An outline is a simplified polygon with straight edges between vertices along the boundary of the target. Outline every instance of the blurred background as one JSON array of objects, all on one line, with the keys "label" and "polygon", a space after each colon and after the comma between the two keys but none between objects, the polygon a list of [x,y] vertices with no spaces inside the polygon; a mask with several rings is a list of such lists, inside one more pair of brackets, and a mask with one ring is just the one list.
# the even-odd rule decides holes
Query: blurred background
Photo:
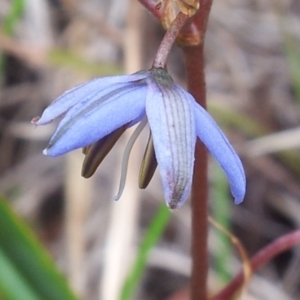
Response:
[{"label": "blurred background", "polygon": [[[164,32],[158,21],[135,0],[120,1],[116,0],[0,0],[0,191],[14,211],[27,223],[50,254],[75,291],[83,299],[117,299],[147,229],[163,202],[160,180],[157,171],[148,189],[139,191],[137,181],[140,163],[148,136],[147,129],[139,139],[131,154],[129,172],[124,194],[118,202],[113,201],[118,189],[122,157],[130,132],[124,134],[93,177],[87,180],[81,177],[81,166],[84,156],[79,150],[58,158],[44,157],[42,153],[56,124],[36,128],[29,122],[33,117],[41,115],[44,108],[59,95],[76,84],[98,76],[129,73],[149,68]],[[210,190],[210,215],[239,238],[250,256],[281,235],[300,226],[300,126],[300,2],[296,0],[214,0],[206,40],[208,108],[241,156],[247,175],[247,196],[242,205],[234,206],[226,180],[219,166],[211,159],[209,168]],[[187,202],[182,208],[167,216],[168,222],[157,245],[151,249],[147,265],[133,299],[168,299],[174,292],[187,288],[190,271],[190,208]],[[300,247],[279,256],[253,276],[243,299],[300,299]],[[209,287],[213,295],[243,267],[238,251],[224,234],[211,226],[209,239],[210,265]],[[167,67],[175,80],[184,87],[185,83],[184,64],[180,49],[174,47]]]}]

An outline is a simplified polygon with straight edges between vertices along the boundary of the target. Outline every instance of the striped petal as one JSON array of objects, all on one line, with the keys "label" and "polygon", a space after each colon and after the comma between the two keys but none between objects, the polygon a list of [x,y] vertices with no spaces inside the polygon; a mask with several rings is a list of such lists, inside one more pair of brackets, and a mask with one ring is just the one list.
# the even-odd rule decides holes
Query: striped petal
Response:
[{"label": "striped petal", "polygon": [[142,72],[131,75],[111,76],[108,77],[97,78],[84,83],[80,84],[65,92],[49,105],[44,111],[41,117],[33,121],[35,125],[43,125],[47,124],[51,122],[55,119],[65,114],[70,108],[79,103],[86,104],[94,100],[95,96],[96,97],[100,98],[112,91],[127,85],[131,83],[138,82],[146,78],[148,72]]},{"label": "striped petal", "polygon": [[223,133],[212,117],[208,114],[209,113],[194,101],[194,108],[196,119],[196,128],[197,134],[200,139],[205,145],[223,169],[229,181],[230,185],[231,193],[235,199],[235,203],[238,204],[242,202],[244,198],[245,194],[246,186],[246,182],[244,170],[240,159]]},{"label": "striped petal", "polygon": [[87,103],[81,102],[69,109],[69,110],[59,124],[49,143],[48,147],[44,150],[44,154],[51,156],[56,156],[61,155],[72,150],[90,145],[104,137],[123,125],[128,123],[142,115],[144,111],[147,87],[143,85],[128,84],[115,90],[108,89],[109,92],[103,95],[99,98],[98,94],[94,95]]},{"label": "striped petal", "polygon": [[193,174],[194,156],[196,136],[194,115],[191,101],[184,90],[174,84],[169,75],[164,70],[156,70],[159,74],[154,74],[148,80],[148,92],[146,100],[146,112],[149,124],[152,134],[156,157],[159,166],[166,204],[172,209],[176,208],[182,205],[187,198],[191,188]]}]

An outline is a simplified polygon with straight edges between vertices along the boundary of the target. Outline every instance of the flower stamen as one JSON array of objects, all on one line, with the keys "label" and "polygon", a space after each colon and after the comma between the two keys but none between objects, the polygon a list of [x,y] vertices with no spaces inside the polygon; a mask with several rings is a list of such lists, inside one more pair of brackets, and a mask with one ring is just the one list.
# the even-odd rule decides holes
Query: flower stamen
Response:
[{"label": "flower stamen", "polygon": [[136,128],[128,141],[123,155],[121,169],[121,173],[119,187],[117,195],[114,198],[116,201],[119,200],[123,193],[126,181],[127,172],[128,168],[129,157],[133,146],[136,140],[146,125],[147,123],[147,119],[148,118],[144,117]]},{"label": "flower stamen", "polygon": [[151,131],[150,132],[147,144],[142,162],[140,169],[139,176],[139,188],[144,189],[147,187],[153,176],[158,164],[156,159],[152,136]]},{"label": "flower stamen", "polygon": [[85,178],[90,178],[95,172],[100,164],[116,143],[120,137],[125,131],[128,127],[128,125],[124,125],[102,139],[91,145],[83,148],[83,153],[86,155],[83,163],[81,175]]}]

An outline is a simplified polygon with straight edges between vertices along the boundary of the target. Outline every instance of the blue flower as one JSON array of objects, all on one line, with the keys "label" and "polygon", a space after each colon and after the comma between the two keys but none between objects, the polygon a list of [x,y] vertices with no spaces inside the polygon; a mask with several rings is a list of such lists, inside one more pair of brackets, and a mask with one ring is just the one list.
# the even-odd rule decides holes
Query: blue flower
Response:
[{"label": "blue flower", "polygon": [[[40,118],[35,118],[32,122],[37,125],[44,125],[60,117],[61,119],[43,154],[50,156],[58,156],[78,148],[85,148],[84,152],[89,160],[96,161],[94,170],[109,151],[119,137],[127,128],[139,123],[137,129],[127,147],[125,158],[125,169],[131,147],[139,133],[148,121],[150,129],[150,136],[142,164],[140,186],[145,187],[150,180],[158,163],[166,202],[170,208],[176,208],[183,204],[190,193],[193,175],[195,145],[197,137],[202,141],[224,170],[230,183],[231,192],[237,205],[242,202],[245,192],[245,174],[240,160],[227,139],[213,119],[195,100],[191,95],[175,83],[167,72],[163,69],[153,69],[129,75],[114,76],[95,79],[77,86],[64,93],[49,106],[45,110]],[[98,150],[101,154],[97,159]]]}]

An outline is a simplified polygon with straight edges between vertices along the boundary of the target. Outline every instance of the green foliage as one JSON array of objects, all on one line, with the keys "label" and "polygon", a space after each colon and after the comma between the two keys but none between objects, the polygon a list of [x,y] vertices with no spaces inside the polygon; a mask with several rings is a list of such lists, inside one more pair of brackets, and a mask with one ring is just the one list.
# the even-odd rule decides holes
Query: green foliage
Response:
[{"label": "green foliage", "polygon": [[7,300],[75,300],[76,298],[68,286],[64,277],[60,274],[50,256],[48,255],[25,223],[20,220],[18,216],[14,213],[4,199],[0,197],[0,299]]},{"label": "green foliage", "polygon": [[120,300],[133,300],[133,294],[141,279],[145,269],[149,253],[154,246],[156,245],[168,223],[171,214],[169,209],[166,206],[164,202],[158,210],[147,230],[138,251],[137,257],[131,270],[124,284],[120,298]]},{"label": "green foliage", "polygon": [[292,39],[291,37],[285,36],[284,38],[285,50],[286,58],[289,70],[290,76],[297,100],[300,101],[300,57],[299,44],[297,44],[296,40]]},{"label": "green foliage", "polygon": [[74,52],[62,49],[53,49],[49,51],[47,59],[51,65],[59,67],[67,67],[75,71],[77,71],[81,74],[85,74],[88,76],[103,76],[114,75],[122,72],[122,69],[111,65],[112,64],[107,64],[101,63],[98,64],[94,62],[88,61],[84,59]]},{"label": "green foliage", "polygon": [[[5,35],[12,35],[14,31],[16,26],[22,15],[24,10],[24,0],[12,0],[10,9],[9,13],[5,16],[2,24],[1,25],[1,29]],[[3,75],[4,68],[5,64],[5,60],[3,55],[0,52],[0,80]]]},{"label": "green foliage", "polygon": [[15,27],[20,19],[23,13],[24,9],[24,4],[25,4],[24,0],[12,0],[11,3],[10,11],[9,12],[4,18],[3,24],[2,25],[2,29],[4,33],[8,35],[12,35],[14,33],[15,29]]},{"label": "green foliage", "polygon": [[[213,196],[214,204],[213,215],[213,219],[226,230],[230,230],[230,221],[229,217],[230,213],[230,203],[231,199],[229,199],[228,183],[225,175],[219,167],[214,164],[217,168],[214,168],[214,181]],[[214,231],[216,234],[217,246],[215,250],[215,265],[216,273],[219,279],[222,284],[226,283],[230,281],[231,277],[228,266],[229,266],[229,259],[231,252],[231,243],[229,237],[219,230]]]}]

